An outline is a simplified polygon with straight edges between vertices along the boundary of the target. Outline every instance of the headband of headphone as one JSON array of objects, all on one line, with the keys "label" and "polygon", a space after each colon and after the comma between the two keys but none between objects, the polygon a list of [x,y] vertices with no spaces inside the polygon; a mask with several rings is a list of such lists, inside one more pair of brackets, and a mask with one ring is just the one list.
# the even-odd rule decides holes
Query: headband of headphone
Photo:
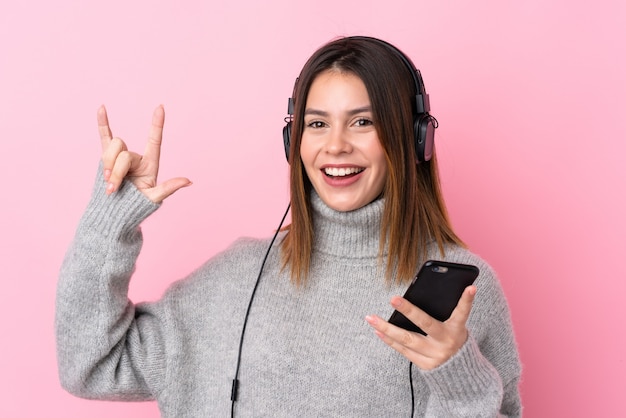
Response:
[{"label": "headband of headphone", "polygon": [[[406,55],[396,47],[385,41],[376,38],[364,36],[352,36],[344,39],[349,40],[363,40],[373,42],[383,46],[392,51],[397,55],[409,70],[412,76],[416,90],[416,95],[414,99],[413,114],[413,125],[414,135],[413,135],[416,157],[418,163],[428,161],[432,158],[434,147],[434,132],[438,125],[437,120],[429,114],[430,108],[429,96],[426,92],[422,77],[420,72]],[[286,125],[283,129],[283,140],[287,161],[289,161],[290,146],[291,138],[292,118],[294,111],[294,100],[291,96],[288,100],[288,117],[285,118]],[[295,80],[297,85],[298,79]]]}]

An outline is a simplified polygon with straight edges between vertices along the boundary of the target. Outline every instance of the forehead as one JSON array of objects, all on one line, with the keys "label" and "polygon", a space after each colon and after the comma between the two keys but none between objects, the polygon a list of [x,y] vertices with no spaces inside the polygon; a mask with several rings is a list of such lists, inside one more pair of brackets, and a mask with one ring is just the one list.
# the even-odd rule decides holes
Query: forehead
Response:
[{"label": "forehead", "polygon": [[355,73],[337,71],[332,69],[322,72],[316,76],[312,83],[307,96],[306,104],[306,108],[321,106],[340,109],[345,107],[364,106],[369,105],[370,99],[364,82]]}]

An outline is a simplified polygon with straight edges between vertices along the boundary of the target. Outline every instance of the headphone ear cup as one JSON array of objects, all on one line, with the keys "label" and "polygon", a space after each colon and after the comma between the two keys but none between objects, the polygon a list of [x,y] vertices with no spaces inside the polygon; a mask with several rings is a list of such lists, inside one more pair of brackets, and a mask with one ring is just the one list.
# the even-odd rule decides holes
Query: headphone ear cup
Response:
[{"label": "headphone ear cup", "polygon": [[291,122],[287,122],[283,129],[283,138],[285,153],[287,161],[288,162],[289,162],[290,150],[290,142],[291,134],[292,122],[290,121]]},{"label": "headphone ear cup", "polygon": [[418,117],[414,123],[415,149],[418,163],[428,161],[432,158],[434,147],[434,132],[436,127],[434,123],[434,118],[427,114],[423,114]]}]

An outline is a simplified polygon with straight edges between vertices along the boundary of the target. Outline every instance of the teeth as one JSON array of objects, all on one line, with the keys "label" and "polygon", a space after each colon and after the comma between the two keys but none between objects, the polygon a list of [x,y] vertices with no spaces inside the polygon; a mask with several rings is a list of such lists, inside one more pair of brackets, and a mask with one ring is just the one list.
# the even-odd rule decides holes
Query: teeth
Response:
[{"label": "teeth", "polygon": [[331,168],[329,167],[324,169],[325,174],[331,176],[336,177],[345,176],[363,171],[363,169],[361,168],[352,167],[344,168],[334,168],[336,167]]}]

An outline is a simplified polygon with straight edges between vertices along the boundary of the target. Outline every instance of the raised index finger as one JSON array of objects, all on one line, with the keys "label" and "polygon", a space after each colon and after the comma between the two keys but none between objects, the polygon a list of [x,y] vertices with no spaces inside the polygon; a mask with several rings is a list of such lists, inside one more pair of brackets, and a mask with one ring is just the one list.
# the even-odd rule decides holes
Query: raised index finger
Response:
[{"label": "raised index finger", "polygon": [[103,152],[107,148],[112,138],[112,133],[110,129],[106,109],[104,105],[101,105],[97,112],[98,129],[101,141]]},{"label": "raised index finger", "polygon": [[160,156],[160,151],[161,147],[163,130],[165,115],[164,109],[162,105],[159,105],[155,110],[153,114],[151,127],[147,145],[144,154],[144,158],[149,161],[158,164]]}]

